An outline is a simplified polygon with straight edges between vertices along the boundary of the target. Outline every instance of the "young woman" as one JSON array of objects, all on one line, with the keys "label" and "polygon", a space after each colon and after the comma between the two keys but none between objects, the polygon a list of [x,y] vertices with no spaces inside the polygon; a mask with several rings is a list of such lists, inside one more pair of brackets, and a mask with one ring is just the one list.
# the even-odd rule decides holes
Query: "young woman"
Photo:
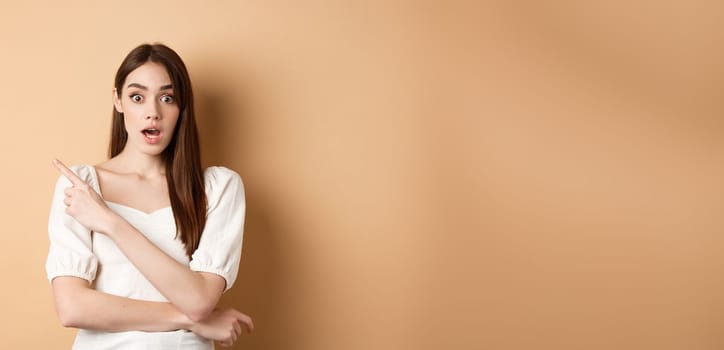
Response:
[{"label": "young woman", "polygon": [[116,74],[113,95],[114,106],[110,145],[110,159],[98,165],[78,165],[69,169],[58,160],[52,161],[61,174],[57,182],[49,220],[50,247],[46,268],[51,283],[58,315],[63,326],[80,328],[73,349],[213,349],[213,340],[229,347],[242,333],[242,327],[249,332],[253,329],[251,318],[233,309],[216,309],[219,298],[235,282],[240,258],[245,214],[245,192],[239,175],[224,167],[210,167],[202,171],[190,79],[182,59],[171,49],[161,44],[145,45],[133,49],[123,61]]}]

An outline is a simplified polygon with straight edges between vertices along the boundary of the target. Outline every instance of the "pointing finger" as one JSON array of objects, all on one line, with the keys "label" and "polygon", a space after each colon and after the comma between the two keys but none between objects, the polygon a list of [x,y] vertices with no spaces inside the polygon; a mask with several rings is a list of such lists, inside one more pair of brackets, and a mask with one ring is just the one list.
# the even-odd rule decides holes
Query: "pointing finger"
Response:
[{"label": "pointing finger", "polygon": [[74,186],[80,186],[86,183],[71,170],[67,167],[60,161],[55,158],[52,162],[55,167],[59,170],[61,174],[67,178]]}]

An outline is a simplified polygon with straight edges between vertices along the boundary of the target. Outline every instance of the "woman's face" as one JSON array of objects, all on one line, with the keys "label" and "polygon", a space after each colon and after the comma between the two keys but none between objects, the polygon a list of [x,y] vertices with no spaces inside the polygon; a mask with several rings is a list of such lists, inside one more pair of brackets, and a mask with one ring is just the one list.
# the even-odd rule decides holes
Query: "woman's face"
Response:
[{"label": "woman's face", "polygon": [[149,61],[132,71],[126,78],[120,94],[114,88],[114,104],[117,111],[123,113],[126,130],[128,134],[128,140],[125,147],[133,147],[145,154],[156,155],[160,154],[171,141],[180,110],[175,98],[172,83],[167,71],[163,65]]}]

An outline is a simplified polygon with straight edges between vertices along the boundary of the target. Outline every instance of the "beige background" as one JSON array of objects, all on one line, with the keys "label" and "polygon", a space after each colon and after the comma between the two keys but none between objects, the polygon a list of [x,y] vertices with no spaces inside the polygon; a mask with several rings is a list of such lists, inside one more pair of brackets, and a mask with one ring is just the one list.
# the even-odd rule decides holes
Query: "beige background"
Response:
[{"label": "beige background", "polygon": [[140,42],[161,41],[175,48],[188,63],[199,105],[204,164],[223,164],[241,173],[247,187],[248,215],[241,273],[235,287],[222,301],[253,315],[258,331],[239,342],[239,349],[724,349],[724,214],[723,159],[724,8],[715,1],[630,1],[321,1],[93,2],[89,1],[3,2],[0,6],[0,159],[3,163],[1,252],[0,349],[69,349],[75,331],[58,326],[44,272],[47,213],[56,174],[49,161],[56,156],[70,164],[102,162],[107,151],[113,75],[123,56]]}]

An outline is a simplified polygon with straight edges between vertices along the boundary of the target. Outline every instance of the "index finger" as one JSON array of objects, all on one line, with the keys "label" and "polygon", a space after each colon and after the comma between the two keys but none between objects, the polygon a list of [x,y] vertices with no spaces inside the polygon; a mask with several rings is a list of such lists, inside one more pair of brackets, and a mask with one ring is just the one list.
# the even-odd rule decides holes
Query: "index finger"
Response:
[{"label": "index finger", "polygon": [[63,164],[60,160],[54,159],[52,162],[55,167],[60,171],[62,175],[66,177],[74,186],[78,186],[86,183],[79,177],[70,169]]}]

